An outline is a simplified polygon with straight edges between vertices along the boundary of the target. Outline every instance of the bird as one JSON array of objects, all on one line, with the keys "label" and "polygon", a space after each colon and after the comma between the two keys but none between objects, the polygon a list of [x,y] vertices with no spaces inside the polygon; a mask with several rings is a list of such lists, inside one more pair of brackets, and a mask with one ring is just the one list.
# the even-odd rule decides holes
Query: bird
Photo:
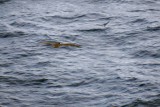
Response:
[{"label": "bird", "polygon": [[70,47],[68,46],[75,47],[80,47],[80,45],[73,43],[63,43],[51,41],[46,41],[42,42],[46,45],[47,45],[51,46],[55,48],[66,47]]}]

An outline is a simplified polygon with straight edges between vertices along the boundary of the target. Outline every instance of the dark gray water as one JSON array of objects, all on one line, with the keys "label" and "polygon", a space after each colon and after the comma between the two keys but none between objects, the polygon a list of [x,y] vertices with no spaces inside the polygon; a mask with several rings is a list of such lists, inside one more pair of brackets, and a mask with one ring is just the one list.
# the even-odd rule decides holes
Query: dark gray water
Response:
[{"label": "dark gray water", "polygon": [[[160,0],[0,0],[0,106],[3,107],[82,107],[160,107]],[[54,48],[41,44],[40,41],[49,39],[50,38],[55,41],[76,43],[81,45],[81,48],[69,47]],[[103,25],[109,23],[105,26]]]}]

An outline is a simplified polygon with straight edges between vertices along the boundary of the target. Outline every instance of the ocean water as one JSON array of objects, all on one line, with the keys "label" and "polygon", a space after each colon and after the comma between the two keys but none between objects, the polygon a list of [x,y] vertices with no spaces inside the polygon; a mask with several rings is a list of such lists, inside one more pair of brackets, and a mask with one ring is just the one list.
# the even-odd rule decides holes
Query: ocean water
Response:
[{"label": "ocean water", "polygon": [[[0,0],[0,107],[82,107],[160,107],[160,0]],[[43,45],[40,41],[44,40],[54,40],[52,41],[75,43],[81,45],[81,48],[69,47],[51,48],[53,47]]]}]

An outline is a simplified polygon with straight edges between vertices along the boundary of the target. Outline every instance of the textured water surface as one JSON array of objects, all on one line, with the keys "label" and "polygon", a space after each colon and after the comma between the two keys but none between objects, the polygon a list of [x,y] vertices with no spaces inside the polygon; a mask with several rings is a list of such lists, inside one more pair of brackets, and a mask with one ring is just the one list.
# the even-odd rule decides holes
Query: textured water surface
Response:
[{"label": "textured water surface", "polygon": [[[0,106],[5,107],[82,107],[80,106],[89,107],[160,107],[160,0],[44,0],[0,0]],[[66,42],[80,44],[82,48],[70,47],[52,48],[52,47],[44,45],[40,42],[44,40],[51,40],[59,42]]]}]

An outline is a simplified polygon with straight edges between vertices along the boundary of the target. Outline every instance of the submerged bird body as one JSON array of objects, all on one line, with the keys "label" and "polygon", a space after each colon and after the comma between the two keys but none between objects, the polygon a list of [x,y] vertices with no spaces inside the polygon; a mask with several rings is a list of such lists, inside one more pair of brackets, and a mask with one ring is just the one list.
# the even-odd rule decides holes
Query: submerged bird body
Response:
[{"label": "submerged bird body", "polygon": [[46,41],[42,43],[45,43],[43,44],[50,45],[55,48],[64,47],[72,46],[73,47],[80,47],[80,45],[72,43],[63,43],[50,41]]}]

